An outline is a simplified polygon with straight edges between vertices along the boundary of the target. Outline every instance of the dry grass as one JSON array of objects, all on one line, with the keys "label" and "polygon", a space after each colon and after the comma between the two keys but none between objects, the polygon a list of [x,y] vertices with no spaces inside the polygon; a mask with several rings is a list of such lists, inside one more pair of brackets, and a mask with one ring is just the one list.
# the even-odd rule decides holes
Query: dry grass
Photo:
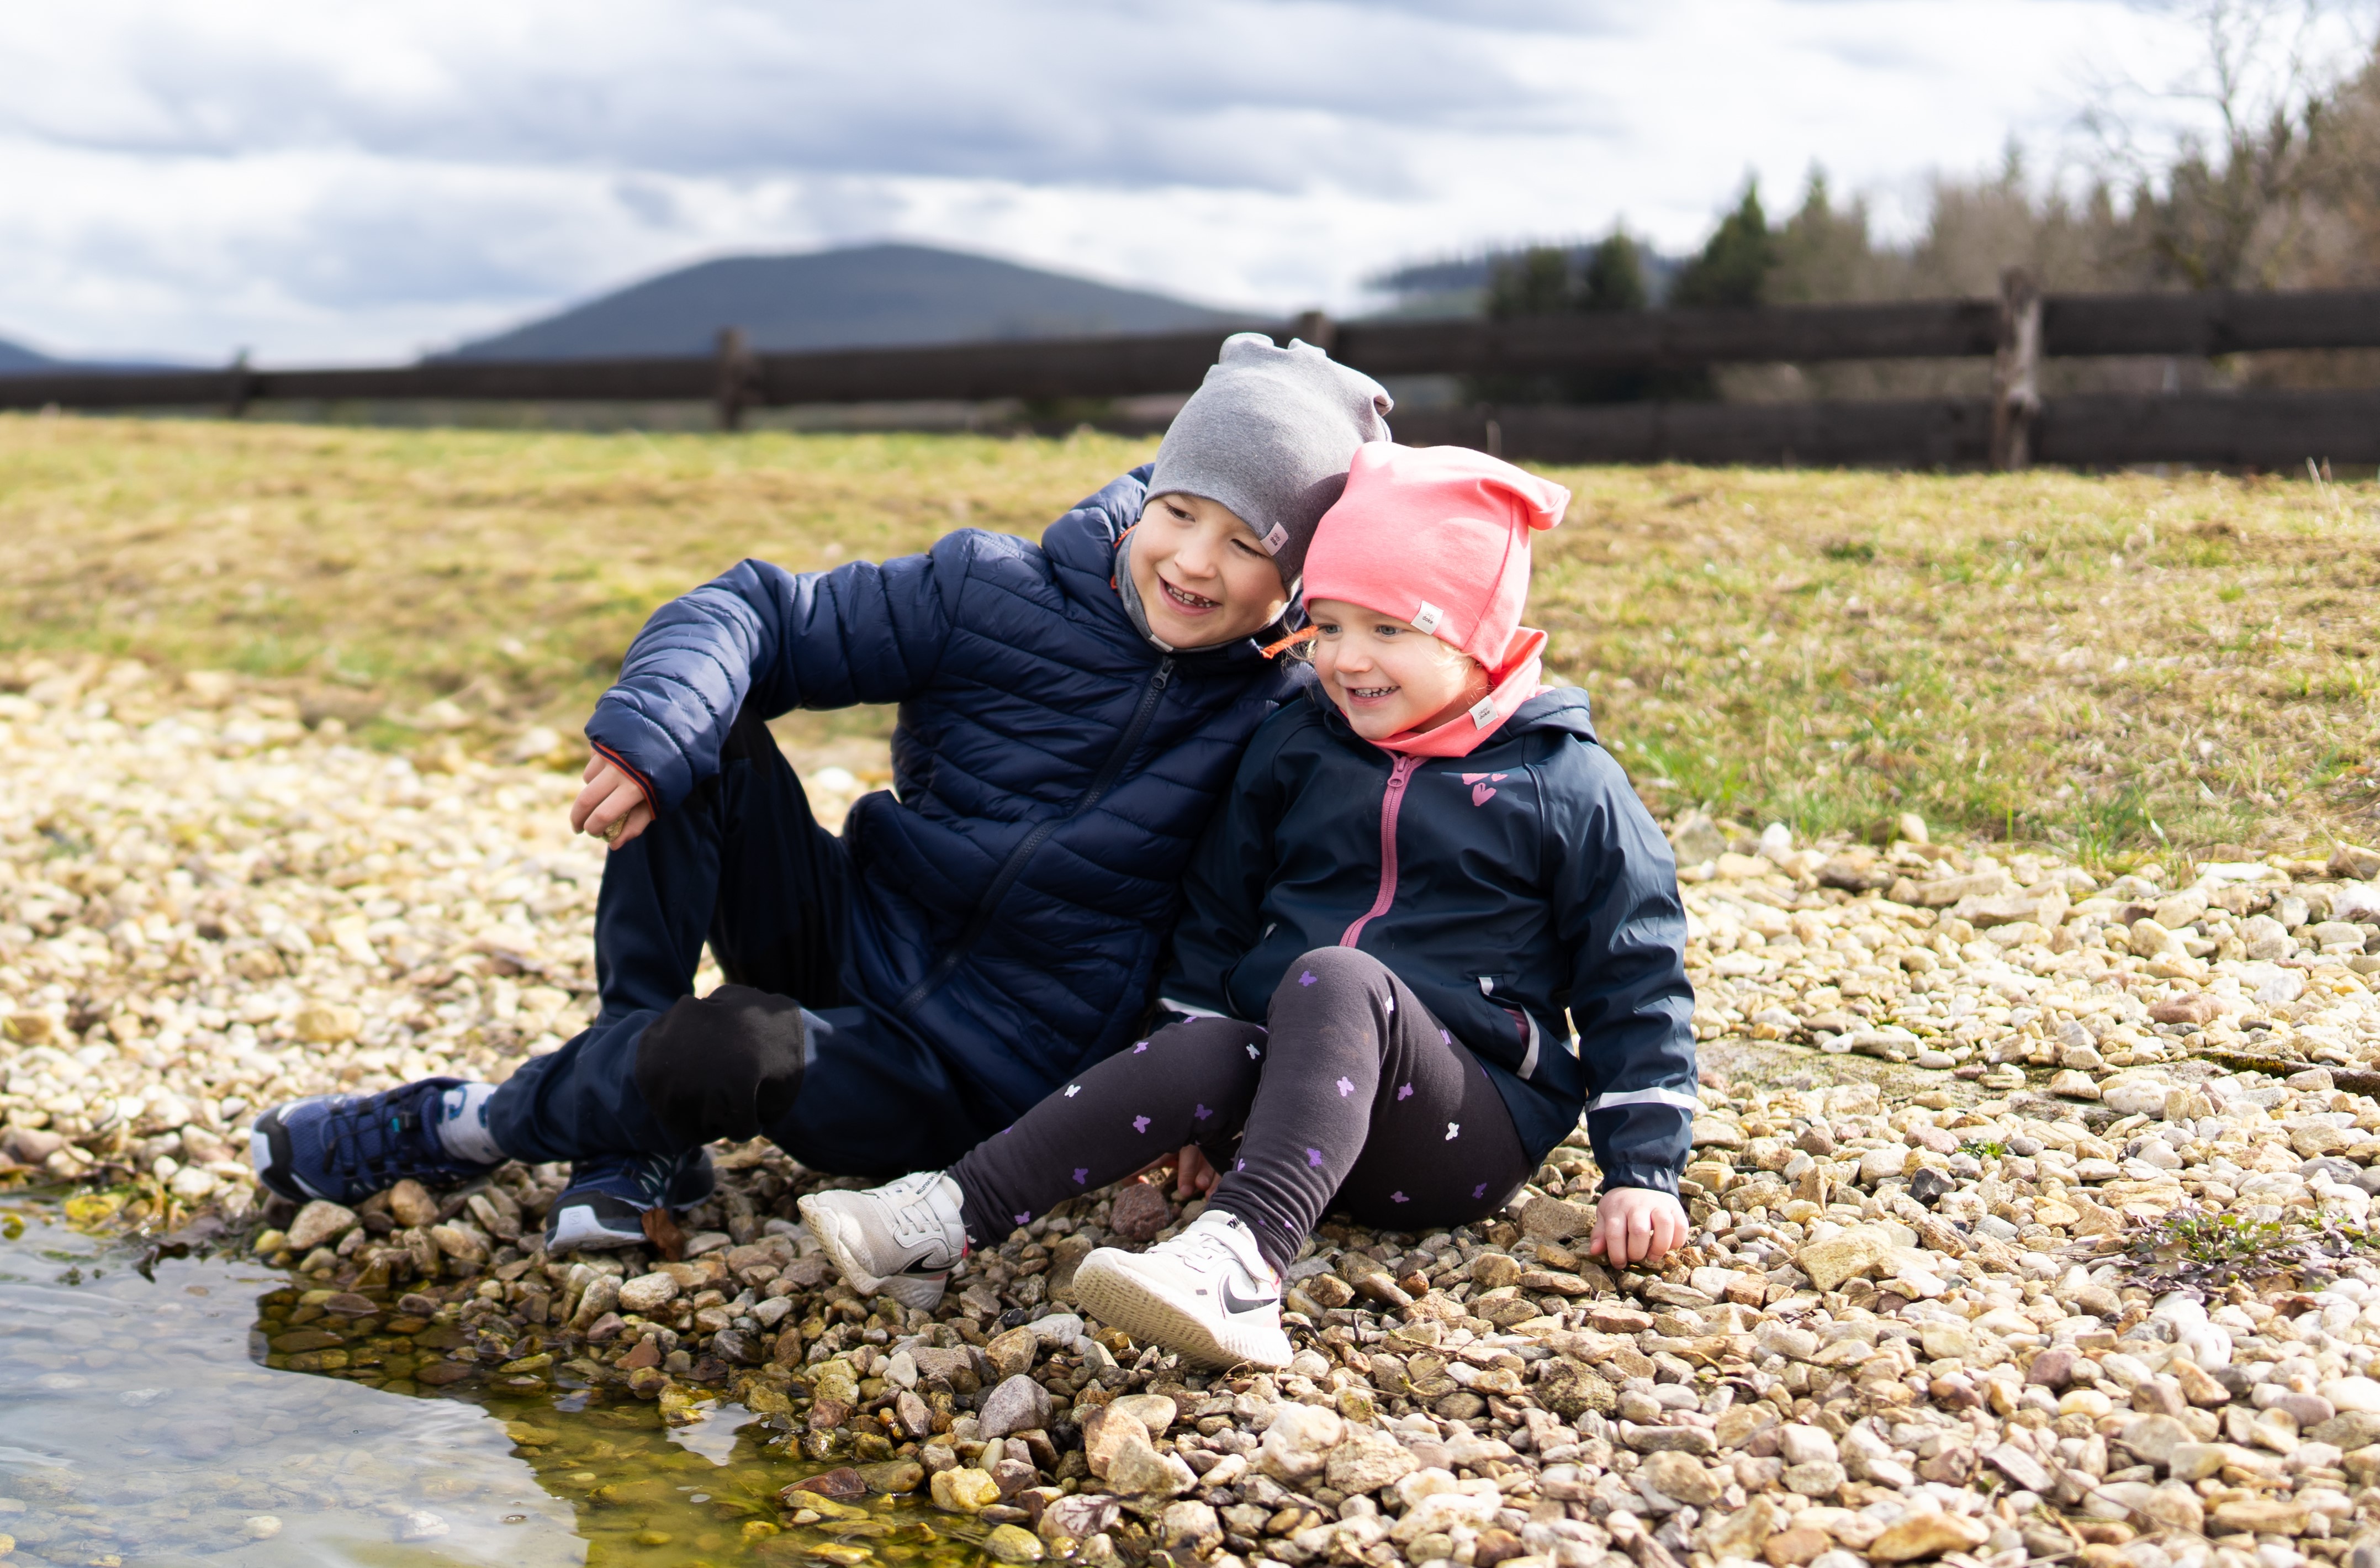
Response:
[{"label": "dry grass", "polygon": [[[2374,837],[2380,637],[2370,590],[2380,579],[2380,490],[2290,480],[1944,476],[1656,468],[1559,471],[1579,494],[1569,526],[1544,540],[1536,603],[1560,675],[1595,692],[1605,734],[1650,801],[1821,830],[1871,829],[1907,808],[1940,824],[2060,845],[2100,861],[2230,845],[2266,850]],[[747,553],[802,568],[916,549],[961,522],[1028,533],[1154,446],[1091,434],[1055,441],[936,436],[587,435],[0,418],[0,650],[131,656],[179,668],[232,667],[285,683],[303,705],[399,747],[420,740],[409,721],[434,697],[455,701],[490,745],[537,721],[571,732],[652,606]],[[866,711],[793,721],[786,738],[800,748],[868,747],[891,716]]]},{"label": "dry grass", "polygon": [[2373,598],[2380,525],[2374,488],[2213,477],[1945,476],[1658,469],[1572,471],[1579,503],[1542,559],[1536,596],[1564,675],[1595,692],[1609,736],[1649,799],[1782,819],[1807,831],[1876,829],[1901,809],[1991,835],[2052,841],[2096,860],[2225,846],[2266,850],[2373,835],[2380,667]]}]

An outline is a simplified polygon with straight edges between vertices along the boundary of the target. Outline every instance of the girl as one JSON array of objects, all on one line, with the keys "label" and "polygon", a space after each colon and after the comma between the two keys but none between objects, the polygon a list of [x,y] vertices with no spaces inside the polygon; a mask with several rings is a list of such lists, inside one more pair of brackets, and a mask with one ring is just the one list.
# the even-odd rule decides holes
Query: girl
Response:
[{"label": "girl", "polygon": [[953,1166],[873,1189],[804,1197],[803,1216],[855,1288],[929,1307],[970,1240],[991,1245],[1064,1198],[1121,1178],[1179,1146],[1185,1188],[1211,1188],[1204,1213],[1178,1236],[1140,1254],[1100,1248],[1075,1273],[1076,1298],[1099,1320],[1205,1363],[1285,1366],[1293,1352],[1281,1325],[1281,1272],[1328,1207],[1373,1225],[1417,1233],[1493,1214],[1585,1115],[1606,1185],[1589,1249],[1621,1264],[1660,1258],[1686,1231],[1676,1192],[1696,1100],[1683,915],[1669,846],[1591,731],[1585,693],[1540,685],[1544,632],[1521,626],[1532,533],[1562,518],[1568,492],[1481,453],[1378,443],[1358,449],[1342,497],[1321,519],[1305,564],[1318,691],[1262,724],[1194,859],[1160,1006],[1180,1019],[1079,1076]]}]

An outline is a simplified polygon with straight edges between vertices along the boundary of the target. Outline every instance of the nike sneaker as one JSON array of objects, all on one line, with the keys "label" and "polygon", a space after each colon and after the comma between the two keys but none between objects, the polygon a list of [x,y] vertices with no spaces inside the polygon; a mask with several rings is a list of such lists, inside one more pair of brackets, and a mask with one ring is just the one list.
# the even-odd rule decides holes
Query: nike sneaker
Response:
[{"label": "nike sneaker", "polygon": [[256,1118],[250,1136],[250,1159],[259,1180],[267,1189],[297,1204],[318,1198],[351,1206],[409,1178],[431,1186],[449,1185],[481,1174],[503,1162],[504,1156],[485,1132],[484,1102],[491,1088],[451,1077],[432,1077],[374,1094],[311,1097],[274,1106]]},{"label": "nike sneaker", "polygon": [[698,1147],[680,1156],[645,1155],[595,1157],[574,1161],[568,1184],[553,1203],[546,1222],[546,1251],[554,1257],[575,1250],[604,1250],[644,1245],[650,1238],[645,1218],[653,1210],[687,1209],[707,1199],[716,1188],[715,1167],[707,1149]]},{"label": "nike sneaker", "polygon": [[1072,1287],[1082,1310],[1100,1322],[1210,1367],[1287,1367],[1294,1352],[1280,1321],[1283,1287],[1280,1274],[1262,1258],[1250,1229],[1235,1215],[1210,1208],[1177,1236],[1137,1254],[1116,1248],[1099,1248],[1084,1258]]},{"label": "nike sneaker", "polygon": [[863,1295],[888,1295],[906,1308],[931,1312],[943,1295],[950,1270],[967,1254],[967,1240],[961,1216],[962,1196],[957,1184],[942,1172],[917,1173],[874,1189],[824,1191],[802,1197],[798,1205],[803,1220],[853,1289]]}]

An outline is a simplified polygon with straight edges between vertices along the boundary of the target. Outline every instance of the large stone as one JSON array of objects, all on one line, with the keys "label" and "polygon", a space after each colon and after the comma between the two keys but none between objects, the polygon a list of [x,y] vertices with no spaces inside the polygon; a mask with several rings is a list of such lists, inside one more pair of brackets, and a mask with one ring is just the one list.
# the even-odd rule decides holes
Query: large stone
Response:
[{"label": "large stone", "polygon": [[656,1271],[629,1280],[619,1285],[618,1305],[622,1311],[648,1314],[658,1310],[676,1298],[680,1290],[678,1281],[669,1273]]},{"label": "large stone", "polygon": [[1167,1224],[1172,1214],[1162,1189],[1143,1182],[1123,1186],[1111,1204],[1110,1228],[1120,1239],[1142,1244],[1154,1238]]},{"label": "large stone", "polygon": [[2301,1434],[2307,1440],[2326,1443],[2350,1452],[2380,1442],[2380,1413],[2362,1411],[2346,1411],[2316,1424]]},{"label": "large stone", "polygon": [[1085,1540],[1115,1525],[1121,1510],[1115,1497],[1093,1493],[1060,1496],[1048,1501],[1039,1522],[1039,1533],[1047,1538]]},{"label": "large stone", "polygon": [[1524,1233],[1533,1237],[1558,1242],[1590,1233],[1597,1222],[1597,1209],[1592,1205],[1539,1196],[1532,1200],[1521,1210],[1520,1220]]},{"label": "large stone", "polygon": [[1784,1470],[1780,1480],[1787,1490],[1807,1497],[1828,1497],[1840,1492],[1848,1479],[1846,1468],[1834,1460],[1817,1460],[1791,1465]]},{"label": "large stone", "polygon": [[2311,1511],[2302,1503],[2252,1497],[2219,1502],[2213,1511],[2211,1522],[2217,1534],[2250,1533],[2259,1535],[2273,1534],[2295,1536],[2304,1533]]},{"label": "large stone", "polygon": [[1731,1405],[1718,1416],[1714,1424],[1715,1436],[1720,1450],[1740,1448],[1758,1433],[1773,1428],[1778,1425],[1779,1417],[1776,1408],[1766,1401],[1756,1401],[1748,1404]]},{"label": "large stone", "polygon": [[1718,1501],[1723,1484],[1698,1460],[1682,1453],[1664,1452],[1652,1454],[1641,1467],[1638,1475],[1657,1490],[1677,1501],[1700,1507]]},{"label": "large stone", "polygon": [[1021,1373],[1005,1378],[986,1398],[979,1415],[981,1436],[987,1440],[1005,1437],[1014,1433],[1048,1428],[1052,1423],[1052,1403],[1049,1391],[1031,1378]]},{"label": "large stone", "polygon": [[930,1496],[935,1506],[946,1512],[975,1513],[1000,1501],[998,1484],[989,1473],[979,1468],[961,1466],[940,1472],[933,1476],[929,1484]]},{"label": "large stone", "polygon": [[1204,1555],[1221,1542],[1222,1528],[1214,1509],[1204,1501],[1185,1500],[1168,1504],[1160,1517],[1157,1533],[1160,1543],[1169,1549]]},{"label": "large stone", "polygon": [[1163,1437],[1179,1416],[1179,1406],[1171,1397],[1161,1394],[1140,1393],[1123,1395],[1111,1402],[1107,1408],[1113,1414],[1130,1416],[1147,1429],[1152,1439]]},{"label": "large stone", "polygon": [[2171,1467],[2176,1448],[2194,1441],[2193,1433],[2180,1421],[2168,1415],[2146,1415],[2126,1423],[2119,1433],[2122,1444],[2142,1461],[2164,1468]]},{"label": "large stone", "polygon": [[1936,1557],[1949,1551],[1965,1551],[1983,1544],[1989,1538],[1990,1528],[1980,1520],[1946,1513],[1920,1513],[1888,1526],[1866,1549],[1870,1562],[1903,1562]]},{"label": "large stone", "polygon": [[1430,1493],[1410,1505],[1390,1531],[1390,1538],[1402,1546],[1429,1534],[1450,1534],[1458,1525],[1476,1529],[1493,1520],[1504,1502],[1501,1495],[1492,1490],[1482,1493],[1448,1490]]},{"label": "large stone", "polygon": [[300,1253],[334,1242],[358,1222],[357,1214],[347,1208],[327,1200],[316,1199],[302,1207],[287,1229],[287,1244],[290,1250]]},{"label": "large stone", "polygon": [[1027,1564],[1040,1562],[1047,1553],[1043,1545],[1033,1534],[1014,1524],[1003,1524],[996,1526],[987,1534],[982,1543],[984,1552],[998,1562],[1010,1564]]},{"label": "large stone", "polygon": [[2171,1477],[2176,1481],[2193,1482],[2216,1476],[2232,1458],[2236,1451],[2228,1443],[2191,1441],[2174,1445],[2165,1461]]},{"label": "large stone", "polygon": [[1002,1332],[986,1343],[983,1351],[996,1376],[1005,1379],[1030,1371],[1040,1346],[1039,1338],[1028,1324]]},{"label": "large stone", "polygon": [[1672,1452],[1708,1456],[1718,1452],[1715,1435],[1710,1429],[1701,1428],[1642,1425],[1622,1420],[1618,1428],[1622,1443],[1636,1452],[1645,1453]]},{"label": "large stone", "polygon": [[1079,1421],[1087,1464],[1094,1477],[1105,1478],[1114,1457],[1126,1447],[1134,1444],[1149,1445],[1148,1430],[1136,1420],[1111,1412],[1108,1407],[1095,1406]]},{"label": "large stone", "polygon": [[387,1201],[390,1213],[398,1225],[409,1228],[425,1228],[438,1222],[439,1207],[421,1183],[410,1177],[398,1182],[389,1189]]},{"label": "large stone", "polygon": [[1779,1428],[1777,1451],[1789,1465],[1839,1460],[1840,1454],[1837,1442],[1831,1434],[1817,1427],[1797,1423]]},{"label": "large stone", "polygon": [[1281,1405],[1267,1428],[1261,1440],[1259,1468],[1275,1479],[1293,1486],[1323,1472],[1330,1453],[1345,1436],[1345,1422],[1336,1412],[1321,1407],[1292,1404]]},{"label": "large stone", "polygon": [[1328,1452],[1324,1474],[1327,1486],[1345,1496],[1372,1492],[1391,1485],[1419,1467],[1413,1453],[1389,1434],[1371,1428],[1349,1426],[1343,1438]]},{"label": "large stone", "polygon": [[1877,1267],[1893,1243],[1890,1234],[1878,1227],[1855,1224],[1822,1240],[1806,1244],[1795,1254],[1795,1263],[1820,1291],[1837,1291],[1848,1280],[1867,1274]]},{"label": "large stone", "polygon": [[1118,1493],[1128,1496],[1153,1497],[1176,1497],[1194,1489],[1197,1477],[1177,1453],[1159,1454],[1144,1435],[1139,1441],[1123,1443],[1110,1461],[1107,1483]]},{"label": "large stone", "polygon": [[1570,1419],[1590,1411],[1608,1415],[1616,1407],[1617,1391],[1588,1365],[1571,1359],[1558,1358],[1546,1363],[1534,1390],[1536,1399],[1547,1410]]},{"label": "large stone", "polygon": [[1755,1559],[1784,1523],[1784,1514],[1767,1497],[1755,1495],[1742,1508],[1707,1512],[1703,1517],[1696,1539],[1699,1546],[1718,1559]]}]

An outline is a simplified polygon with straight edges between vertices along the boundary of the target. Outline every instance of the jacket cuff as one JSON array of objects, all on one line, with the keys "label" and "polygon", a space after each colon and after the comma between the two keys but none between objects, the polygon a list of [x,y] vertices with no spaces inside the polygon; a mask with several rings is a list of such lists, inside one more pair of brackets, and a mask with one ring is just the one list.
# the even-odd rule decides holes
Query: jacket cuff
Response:
[{"label": "jacket cuff", "polygon": [[1679,1173],[1665,1166],[1625,1164],[1606,1173],[1602,1184],[1602,1195],[1621,1188],[1636,1188],[1658,1191],[1674,1197],[1679,1196]]},{"label": "jacket cuff", "polygon": [[616,766],[639,786],[644,795],[647,806],[658,815],[662,806],[652,780],[618,752],[601,742],[590,740],[590,748]]}]

